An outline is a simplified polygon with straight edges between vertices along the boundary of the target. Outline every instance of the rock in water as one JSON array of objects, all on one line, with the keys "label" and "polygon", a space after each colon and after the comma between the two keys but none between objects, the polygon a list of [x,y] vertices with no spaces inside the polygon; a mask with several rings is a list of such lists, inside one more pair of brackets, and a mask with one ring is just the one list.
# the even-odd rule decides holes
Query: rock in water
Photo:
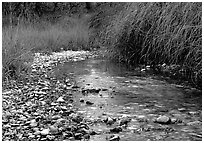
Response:
[{"label": "rock in water", "polygon": [[165,124],[169,124],[171,121],[172,120],[168,117],[164,115],[165,116],[162,116],[158,117],[155,121],[156,123]]},{"label": "rock in water", "polygon": [[89,105],[93,105],[94,103],[90,101],[86,101],[86,104]]},{"label": "rock in water", "polygon": [[107,117],[104,121],[107,125],[111,125],[117,120],[110,118],[112,117]]}]

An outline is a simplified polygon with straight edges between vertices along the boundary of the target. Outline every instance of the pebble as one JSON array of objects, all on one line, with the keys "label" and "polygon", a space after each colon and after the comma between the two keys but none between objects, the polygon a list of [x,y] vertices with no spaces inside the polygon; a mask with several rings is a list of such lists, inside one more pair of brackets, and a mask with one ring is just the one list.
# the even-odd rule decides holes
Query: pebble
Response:
[{"label": "pebble", "polygon": [[198,121],[195,121],[187,123],[187,125],[192,126],[197,126],[202,125],[202,122]]},{"label": "pebble", "polygon": [[110,129],[110,132],[118,133],[122,131],[122,129],[119,125],[119,127],[117,127]]},{"label": "pebble", "polygon": [[59,97],[57,100],[57,102],[64,102],[66,101],[62,98],[64,97]]},{"label": "pebble", "polygon": [[53,102],[52,101],[51,106],[55,106],[59,104]]},{"label": "pebble", "polygon": [[119,122],[120,127],[121,126],[125,124],[125,125],[128,124],[129,121],[130,123],[131,119],[126,117],[127,118],[122,118]]},{"label": "pebble", "polygon": [[40,132],[42,136],[43,135],[47,135],[51,132],[50,131],[49,129],[44,129]]},{"label": "pebble", "polygon": [[116,120],[110,117],[108,117],[103,121],[108,125],[112,125]]},{"label": "pebble", "polygon": [[15,127],[20,126],[20,124],[15,123],[10,125],[12,126],[10,127]]},{"label": "pebble", "polygon": [[84,102],[84,99],[82,98],[81,97],[79,101],[81,102]]},{"label": "pebble", "polygon": [[55,126],[49,126],[50,133],[53,134],[57,134],[59,131],[57,127]]},{"label": "pebble", "polygon": [[81,140],[83,135],[82,133],[75,133],[75,135],[74,136],[76,140]]},{"label": "pebble", "polygon": [[38,130],[33,133],[36,135],[40,135],[41,133],[42,132]]},{"label": "pebble", "polygon": [[89,105],[93,105],[94,103],[90,101],[86,101],[86,104]]},{"label": "pebble", "polygon": [[45,101],[41,101],[41,103],[43,106],[47,104],[46,103]]},{"label": "pebble", "polygon": [[54,141],[55,138],[56,137],[52,135],[48,135],[46,136],[49,141]]},{"label": "pebble", "polygon": [[60,106],[61,110],[64,111],[68,110],[69,109],[65,106]]},{"label": "pebble", "polygon": [[188,113],[188,114],[193,115],[195,115],[199,113],[195,111],[191,111],[189,112]]},{"label": "pebble", "polygon": [[32,127],[36,127],[38,124],[35,119],[34,119],[30,121],[30,126]]},{"label": "pebble", "polygon": [[35,138],[35,135],[31,134],[33,135],[29,135],[28,138],[30,139]]},{"label": "pebble", "polygon": [[117,135],[111,135],[109,139],[109,141],[119,141],[120,139],[121,138]]},{"label": "pebble", "polygon": [[179,111],[183,112],[186,111],[186,108],[178,108],[178,112]]},{"label": "pebble", "polygon": [[54,115],[53,117],[52,115],[52,120],[56,120],[62,117],[59,115]]}]

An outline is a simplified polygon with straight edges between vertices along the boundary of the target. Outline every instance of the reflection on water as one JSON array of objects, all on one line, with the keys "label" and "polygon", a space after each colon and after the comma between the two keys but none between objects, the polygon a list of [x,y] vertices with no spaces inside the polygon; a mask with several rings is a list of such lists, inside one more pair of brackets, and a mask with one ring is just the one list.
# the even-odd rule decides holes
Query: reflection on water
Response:
[{"label": "reflection on water", "polygon": [[[126,66],[103,60],[94,60],[92,59],[90,60],[74,62],[69,62],[56,68],[56,74],[60,76],[66,72],[67,75],[71,73],[75,78],[76,82],[80,87],[99,88],[108,90],[100,91],[100,96],[97,94],[91,94],[85,97],[79,93],[75,94],[76,101],[82,97],[86,100],[90,100],[95,103],[92,107],[83,104],[77,103],[76,104],[81,111],[86,111],[87,118],[88,117],[96,118],[100,116],[105,112],[116,116],[126,114],[126,115],[137,116],[141,115],[151,119],[155,116],[163,115],[178,116],[182,119],[185,123],[197,120],[202,122],[202,116],[201,112],[202,106],[202,98],[201,93],[197,92],[191,92],[191,90],[185,90],[181,88],[178,88],[174,85],[161,80],[154,79],[149,76],[142,76],[142,73],[137,73],[134,71],[130,71]],[[179,138],[185,140],[189,140],[187,132],[181,131],[187,126],[183,125],[184,126],[177,126],[178,132],[172,135],[176,137],[173,139],[169,137],[167,140],[179,140]],[[137,136],[137,139],[133,138],[134,135],[131,133],[126,136],[126,140],[144,140],[145,137]],[[192,131],[199,134],[202,132],[202,127],[199,126]],[[195,110],[196,114],[189,114],[189,112],[194,112]],[[132,127],[135,123],[132,123]],[[186,127],[190,130],[191,128]]]}]

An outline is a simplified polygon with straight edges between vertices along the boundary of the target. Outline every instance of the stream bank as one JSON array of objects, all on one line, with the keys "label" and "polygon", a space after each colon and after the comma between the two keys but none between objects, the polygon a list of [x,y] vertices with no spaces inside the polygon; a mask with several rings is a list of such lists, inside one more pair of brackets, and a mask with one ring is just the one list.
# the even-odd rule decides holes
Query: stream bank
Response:
[{"label": "stream bank", "polygon": [[36,141],[41,140],[94,140],[98,141],[103,140],[121,140],[125,141],[146,140],[202,140],[202,95],[200,91],[191,88],[169,83],[160,79],[156,76],[148,75],[143,72],[133,71],[129,70],[126,66],[103,59],[99,58],[95,54],[84,51],[66,51],[59,53],[54,53],[51,55],[36,54],[32,66],[31,74],[27,75],[24,81],[11,81],[7,89],[3,90],[2,136],[4,140],[11,140],[15,141],[28,140]]}]

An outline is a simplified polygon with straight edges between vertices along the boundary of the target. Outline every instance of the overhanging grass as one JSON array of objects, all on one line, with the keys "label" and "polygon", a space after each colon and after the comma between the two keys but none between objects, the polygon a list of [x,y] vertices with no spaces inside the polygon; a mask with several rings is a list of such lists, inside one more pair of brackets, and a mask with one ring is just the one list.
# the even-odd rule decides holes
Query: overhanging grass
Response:
[{"label": "overhanging grass", "polygon": [[111,23],[103,34],[103,38],[107,45],[111,45],[109,48],[109,53],[114,59],[134,65],[139,64],[160,64],[165,63],[169,65],[173,64],[180,65],[186,72],[186,78],[192,78],[195,83],[198,81],[200,82],[202,78],[202,33],[202,22],[201,18],[202,14],[202,3],[194,3],[190,2],[186,3],[167,3],[127,3],[123,10],[116,15],[110,19]]}]

